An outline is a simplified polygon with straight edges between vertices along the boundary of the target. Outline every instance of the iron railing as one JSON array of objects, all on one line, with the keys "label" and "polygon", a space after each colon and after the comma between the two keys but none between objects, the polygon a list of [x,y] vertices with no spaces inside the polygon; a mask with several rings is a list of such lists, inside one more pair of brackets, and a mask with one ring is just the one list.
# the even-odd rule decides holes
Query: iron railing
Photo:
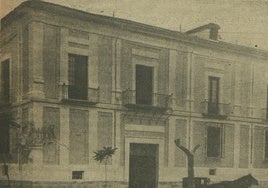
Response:
[{"label": "iron railing", "polygon": [[202,114],[206,116],[216,116],[226,117],[230,115],[232,110],[230,104],[218,103],[214,103],[207,101],[202,101],[200,104],[200,109]]},{"label": "iron railing", "polygon": [[77,92],[77,94],[73,95],[75,94],[70,95],[69,92],[73,89],[72,86],[68,85],[63,85],[62,88],[62,100],[65,101],[82,101],[97,104],[95,103],[99,103],[100,99],[100,88],[87,88],[87,90],[82,94],[84,95],[79,95],[79,92]]},{"label": "iron railing", "polygon": [[122,92],[122,104],[126,106],[132,105],[147,106],[147,107],[149,106],[161,108],[165,108],[166,109],[170,107],[171,103],[171,95],[155,93],[150,94],[145,96],[146,95],[141,96],[136,90],[129,90],[129,89]]}]

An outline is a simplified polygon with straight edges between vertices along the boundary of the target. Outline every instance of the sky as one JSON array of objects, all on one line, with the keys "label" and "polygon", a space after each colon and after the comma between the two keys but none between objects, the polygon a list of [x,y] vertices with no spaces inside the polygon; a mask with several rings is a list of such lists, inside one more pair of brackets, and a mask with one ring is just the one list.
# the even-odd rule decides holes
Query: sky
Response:
[{"label": "sky", "polygon": [[[164,28],[172,30],[185,32],[186,31],[211,22],[219,24],[221,28],[219,32],[222,41],[268,50],[268,0],[43,0],[45,1],[70,7],[93,13],[117,17]],[[0,18],[1,18],[25,0],[0,0]]]}]

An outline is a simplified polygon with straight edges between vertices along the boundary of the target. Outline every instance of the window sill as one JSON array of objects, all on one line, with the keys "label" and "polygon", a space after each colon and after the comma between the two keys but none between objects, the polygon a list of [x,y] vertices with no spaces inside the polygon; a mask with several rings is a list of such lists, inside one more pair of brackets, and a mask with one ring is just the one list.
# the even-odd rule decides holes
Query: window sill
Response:
[{"label": "window sill", "polygon": [[206,162],[219,162],[224,158],[220,156],[218,157],[207,157],[206,155],[206,160],[205,158]]}]

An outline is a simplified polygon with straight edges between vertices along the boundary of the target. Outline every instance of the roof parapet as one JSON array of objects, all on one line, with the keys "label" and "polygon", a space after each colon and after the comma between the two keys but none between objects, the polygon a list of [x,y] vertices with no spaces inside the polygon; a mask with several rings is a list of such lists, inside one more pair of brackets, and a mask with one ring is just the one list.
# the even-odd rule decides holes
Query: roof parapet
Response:
[{"label": "roof parapet", "polygon": [[185,34],[197,36],[203,38],[214,40],[218,40],[218,31],[220,28],[221,27],[217,24],[213,23],[209,23],[209,24],[204,25],[190,30],[185,32]]}]

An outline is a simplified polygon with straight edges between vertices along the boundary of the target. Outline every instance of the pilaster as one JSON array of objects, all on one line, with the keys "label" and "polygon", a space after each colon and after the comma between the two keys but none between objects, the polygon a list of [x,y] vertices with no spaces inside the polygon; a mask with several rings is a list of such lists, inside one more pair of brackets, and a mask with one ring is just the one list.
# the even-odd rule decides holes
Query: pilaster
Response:
[{"label": "pilaster", "polygon": [[174,144],[175,139],[178,139],[176,138],[175,137],[175,132],[176,128],[175,130],[176,121],[175,117],[170,117],[169,122],[169,155],[168,162],[169,160],[168,166],[170,167],[174,167],[175,165],[175,142]]},{"label": "pilaster", "polygon": [[240,126],[239,124],[235,124],[234,127],[234,168],[239,168],[239,160],[240,156],[239,158],[240,152]]},{"label": "pilaster", "polygon": [[43,85],[44,81],[43,72],[43,63],[44,65],[43,58],[43,42],[44,36],[43,23],[41,23],[33,22],[29,24],[29,72],[29,76],[30,82],[31,84],[32,82],[32,88],[30,83],[30,87],[30,95],[33,97],[43,98],[44,96]]},{"label": "pilaster", "polygon": [[95,34],[89,34],[89,44],[88,61],[88,69],[89,73],[88,80],[88,84],[89,88],[97,88],[99,87],[98,80],[98,71],[99,61],[98,57],[99,53],[98,51],[99,43],[98,36]]},{"label": "pilaster", "polygon": [[[169,52],[169,84],[168,82],[169,89],[168,87],[169,91],[169,94],[173,94],[174,97],[175,95],[176,90],[175,88],[176,80],[175,82],[176,78],[176,65],[178,53],[177,50],[175,50],[171,49]],[[174,101],[172,98],[172,103],[171,108],[175,109],[174,108],[176,103],[174,98]]]},{"label": "pilaster", "polygon": [[69,108],[65,107],[62,107],[60,110],[60,140],[58,144],[61,146],[59,146],[60,150],[60,164],[63,165],[68,165],[69,163],[69,151],[70,153],[69,144],[69,137],[70,133],[69,128]]},{"label": "pilaster", "polygon": [[239,116],[241,113],[241,96],[240,98],[241,90],[241,86],[240,88],[241,82],[241,65],[237,63],[235,63],[235,75],[234,79],[235,77],[234,92],[234,99],[233,114]]},{"label": "pilaster", "polygon": [[112,103],[116,104],[116,103],[120,102],[121,96],[121,84],[120,86],[121,80],[121,71],[120,65],[121,67],[121,61],[122,41],[121,39],[115,38],[113,41],[113,57],[112,80],[113,78],[112,87],[113,94],[112,99]]},{"label": "pilaster", "polygon": [[115,114],[114,116],[116,124],[114,125],[116,126],[114,130],[115,130],[114,135],[115,138],[113,139],[115,140],[114,147],[118,148],[117,149],[117,150],[113,159],[114,163],[116,166],[120,166],[120,162],[121,150],[122,141],[121,139],[122,135],[120,134],[122,134],[120,124],[121,126],[121,113],[119,112],[114,112]]},{"label": "pilaster", "polygon": [[193,67],[194,59],[193,54],[194,53],[191,52],[187,53],[188,60],[187,61],[187,94],[186,98],[187,102],[186,105],[187,103],[186,109],[187,107],[187,111],[193,111],[194,103],[194,81],[193,77],[194,71],[194,65]]}]

